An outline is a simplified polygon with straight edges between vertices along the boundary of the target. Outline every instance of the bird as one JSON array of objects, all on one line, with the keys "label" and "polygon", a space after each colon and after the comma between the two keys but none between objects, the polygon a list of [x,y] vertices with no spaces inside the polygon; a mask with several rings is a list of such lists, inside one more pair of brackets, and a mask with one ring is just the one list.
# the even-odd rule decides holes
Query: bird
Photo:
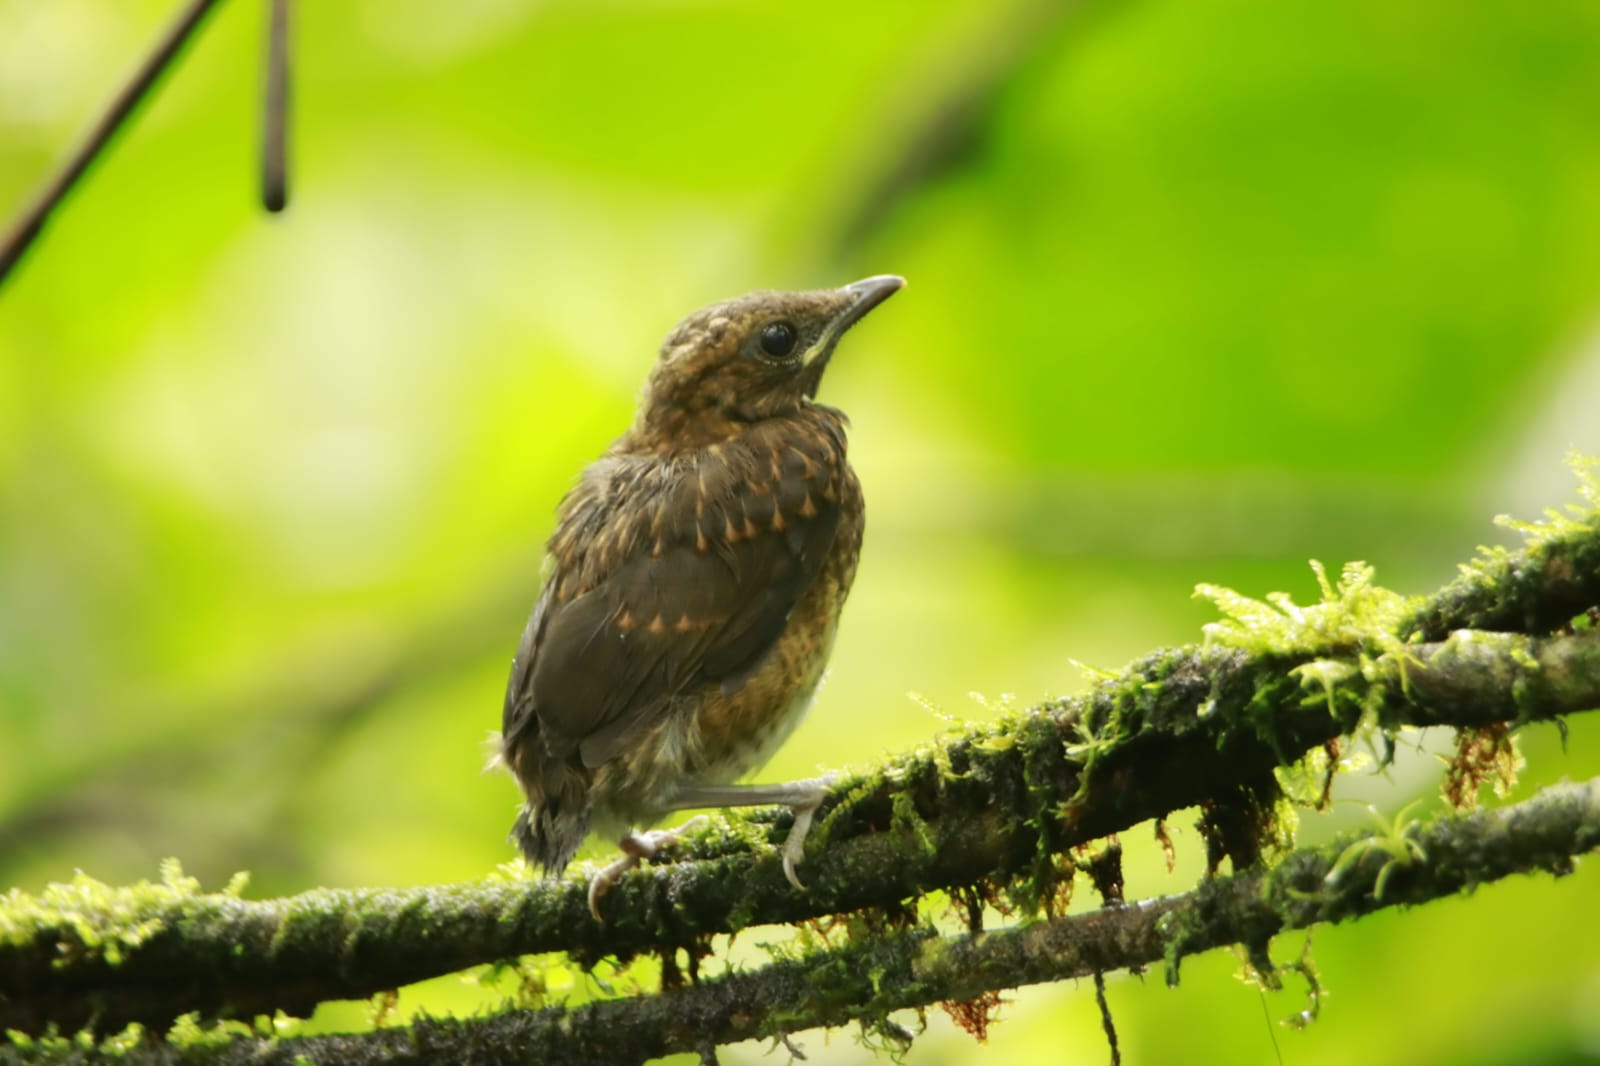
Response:
[{"label": "bird", "polygon": [[844,603],[856,573],[864,527],[863,492],[846,454],[846,415],[814,397],[844,333],[906,283],[898,275],[877,275],[836,288],[801,291],[761,290],[705,307],[682,320],[663,341],[630,426],[580,477],[561,502],[547,548],[547,574],[512,661],[496,758],[519,784],[523,802],[510,836],[529,863],[559,877],[591,831],[615,837],[623,855],[593,876],[587,901],[597,920],[601,896],[626,873],[683,831],[641,829],[679,810],[776,804],[789,807],[795,817],[781,851],[784,876],[798,889],[805,837],[831,782],[828,776],[768,785],[735,783],[764,764],[804,718],[823,675]]}]

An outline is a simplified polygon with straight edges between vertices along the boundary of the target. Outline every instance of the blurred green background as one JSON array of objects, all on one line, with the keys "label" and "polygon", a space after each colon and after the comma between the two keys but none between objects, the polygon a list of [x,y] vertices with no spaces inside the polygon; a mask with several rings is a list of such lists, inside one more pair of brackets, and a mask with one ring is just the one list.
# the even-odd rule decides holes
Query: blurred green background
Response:
[{"label": "blurred green background", "polygon": [[[480,877],[506,859],[515,788],[480,769],[559,494],[625,424],[660,337],[688,310],[753,287],[807,287],[895,271],[911,286],[848,338],[822,392],[853,416],[852,452],[870,501],[866,551],[825,690],[810,719],[763,775],[772,780],[870,761],[947,728],[911,691],[962,719],[1081,687],[1074,660],[1110,668],[1155,645],[1193,640],[1213,612],[1189,596],[1199,580],[1313,596],[1307,558],[1370,560],[1391,587],[1428,592],[1487,539],[1494,512],[1531,513],[1573,497],[1565,449],[1600,451],[1600,5],[1569,1],[1086,0],[1081,3],[353,0],[303,6],[297,26],[295,201],[284,218],[263,217],[252,200],[262,5],[227,4],[0,294],[0,883],[34,890],[79,868],[113,882],[148,876],[171,854],[211,886],[248,867],[254,896],[328,885],[413,884]],[[1329,994],[1321,1020],[1301,1033],[1274,1024],[1305,1004],[1298,986],[1262,999],[1225,952],[1187,961],[1179,990],[1119,975],[1109,989],[1127,1062],[1254,1064],[1285,1063],[1556,1063],[1600,1060],[1600,877],[1592,863],[1559,883],[1543,876],[1316,934],[1314,952]],[[173,0],[0,0],[0,211],[22,203],[170,16]],[[936,1010],[908,1062],[1103,1063],[1108,1057],[1087,985],[1013,992],[982,1050]],[[1345,777],[1334,812],[1304,820],[1306,841],[1371,819],[1357,799],[1392,809],[1437,792],[1444,738],[1426,738],[1385,778]],[[1600,774],[1600,731],[1580,716],[1565,751],[1552,729],[1528,733],[1522,793],[1555,779]],[[1179,871],[1169,876],[1145,828],[1125,834],[1131,896],[1183,891],[1197,876],[1201,848],[1182,814]],[[452,977],[404,994],[402,1010],[471,1011],[494,999]],[[871,1061],[848,1030],[800,1038],[815,1063]],[[360,1007],[337,1007],[319,1025],[359,1024]],[[748,1045],[725,1061],[771,1061]]]}]

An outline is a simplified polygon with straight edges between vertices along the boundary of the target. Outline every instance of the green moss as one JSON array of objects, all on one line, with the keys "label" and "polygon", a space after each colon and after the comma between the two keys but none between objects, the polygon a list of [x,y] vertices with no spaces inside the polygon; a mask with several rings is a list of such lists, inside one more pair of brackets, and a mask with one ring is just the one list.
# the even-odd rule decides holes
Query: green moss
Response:
[{"label": "green moss", "polygon": [[[1576,451],[1568,452],[1566,461],[1578,480],[1578,490],[1581,502],[1566,505],[1565,509],[1546,508],[1543,520],[1530,522],[1517,520],[1503,514],[1494,520],[1498,526],[1517,532],[1522,536],[1527,547],[1535,550],[1600,530],[1600,456],[1586,456]],[[1479,549],[1490,555],[1495,554],[1485,549]]]},{"label": "green moss", "polygon": [[112,1056],[124,1055],[140,1047],[145,1039],[145,1028],[137,1023],[131,1023],[121,1031],[108,1036],[100,1041],[98,1047],[102,1052]]},{"label": "green moss", "polygon": [[1198,908],[1185,908],[1168,913],[1159,919],[1156,926],[1164,944],[1163,961],[1164,980],[1168,987],[1175,988],[1180,984],[1181,961],[1189,946],[1204,928],[1204,921]]},{"label": "green moss", "polygon": [[1458,577],[1425,604],[1407,624],[1407,628],[1432,640],[1443,640],[1451,631],[1464,628],[1532,632],[1559,628],[1600,600],[1600,473],[1600,458],[1572,453],[1566,459],[1578,479],[1579,501],[1562,509],[1548,509],[1542,521],[1527,522],[1499,516],[1496,524],[1521,534],[1525,546],[1516,551],[1503,547],[1483,547],[1472,561],[1461,565]]},{"label": "green moss", "polygon": [[[1392,685],[1407,691],[1409,670],[1420,665],[1414,648],[1398,635],[1421,601],[1376,585],[1374,569],[1362,563],[1346,564],[1337,583],[1330,582],[1322,564],[1312,561],[1321,592],[1321,602],[1303,607],[1281,592],[1258,601],[1219,586],[1199,585],[1197,594],[1211,599],[1225,617],[1204,627],[1208,644],[1228,646],[1269,658],[1311,658],[1287,671],[1287,677],[1268,670],[1260,679],[1244,714],[1260,737],[1277,747],[1283,706],[1324,707],[1346,732],[1364,732],[1377,722],[1376,710],[1384,705]],[[1288,685],[1300,688],[1297,700]]]},{"label": "green moss", "polygon": [[1302,702],[1308,705],[1320,699],[1325,700],[1330,715],[1336,719],[1340,718],[1340,701],[1352,698],[1349,689],[1345,683],[1360,672],[1356,664],[1347,661],[1319,659],[1294,668],[1291,672],[1306,687],[1320,690],[1320,695],[1314,694]]},{"label": "green moss", "polygon": [[877,1018],[863,1018],[860,1022],[860,1033],[859,1042],[863,1048],[896,1064],[903,1063],[918,1033],[885,1013]]},{"label": "green moss", "polygon": [[1294,1014],[1280,1020],[1280,1024],[1296,1029],[1305,1029],[1319,1017],[1324,993],[1319,973],[1311,953],[1312,938],[1308,932],[1298,957],[1286,962],[1273,960],[1265,947],[1246,960],[1238,976],[1246,983],[1259,989],[1263,994],[1282,991],[1284,987],[1281,973],[1285,971],[1298,975],[1306,984],[1306,1006]]},{"label": "green moss", "polygon": [[1066,855],[1043,851],[1038,853],[1026,872],[1010,881],[999,891],[1008,912],[1020,914],[1027,918],[1036,918],[1042,915],[1052,917],[1064,913],[1070,905],[1079,866],[1073,859]]},{"label": "green moss", "polygon": [[892,802],[891,831],[914,841],[926,855],[936,854],[936,846],[928,824],[917,812],[914,797],[907,791],[899,791],[894,794]]},{"label": "green moss", "polygon": [[1350,871],[1373,856],[1380,856],[1380,866],[1371,891],[1372,900],[1381,901],[1388,881],[1395,870],[1426,859],[1426,852],[1415,836],[1419,822],[1409,816],[1420,801],[1413,801],[1390,818],[1369,804],[1368,809],[1380,833],[1354,841],[1343,848],[1324,879],[1324,885],[1334,889]]},{"label": "green moss", "polygon": [[225,1048],[241,1037],[252,1037],[256,1035],[252,1027],[240,1021],[228,1020],[202,1024],[197,1013],[189,1013],[181,1016],[172,1024],[166,1035],[167,1042],[181,1049],[220,1049]]},{"label": "green moss", "polygon": [[[1079,765],[1079,785],[1073,795],[1061,805],[1058,816],[1069,821],[1075,816],[1075,809],[1086,802],[1097,765],[1103,756],[1125,739],[1120,730],[1122,715],[1114,711],[1101,731],[1096,731],[1085,715],[1072,715],[1063,721],[1062,755]],[[1142,685],[1137,687],[1142,694],[1146,686]]]},{"label": "green moss", "polygon": [[[22,948],[44,937],[56,938],[59,956],[56,965],[64,967],[87,956],[101,958],[111,966],[119,965],[127,952],[137,948],[166,927],[164,917],[180,905],[202,896],[198,880],[185,876],[176,858],[163,861],[160,882],[141,881],[125,887],[110,886],[79,871],[70,882],[49,884],[39,895],[33,895],[14,889],[0,897],[0,944]],[[238,899],[249,879],[241,872],[231,879],[222,896]]]},{"label": "green moss", "polygon": [[858,803],[883,791],[890,780],[884,770],[880,769],[855,776],[847,782],[847,786],[832,793],[836,801],[824,816],[813,826],[807,839],[807,848],[821,851],[826,849],[839,822],[847,818]]},{"label": "green moss", "polygon": [[1306,606],[1297,605],[1285,592],[1269,593],[1265,600],[1256,600],[1222,586],[1203,584],[1196,587],[1196,596],[1212,600],[1224,618],[1203,627],[1207,644],[1219,644],[1266,656],[1320,655],[1332,651],[1362,651],[1403,656],[1406,648],[1397,633],[1402,622],[1413,613],[1420,602],[1375,584],[1375,569],[1362,562],[1346,563],[1336,584],[1330,581],[1321,562],[1311,561],[1321,592],[1321,602]]},{"label": "green moss", "polygon": [[1290,764],[1276,767],[1274,772],[1279,787],[1285,800],[1294,806],[1315,807],[1320,805],[1328,775],[1331,771],[1329,754],[1322,747],[1308,752],[1305,757]]}]

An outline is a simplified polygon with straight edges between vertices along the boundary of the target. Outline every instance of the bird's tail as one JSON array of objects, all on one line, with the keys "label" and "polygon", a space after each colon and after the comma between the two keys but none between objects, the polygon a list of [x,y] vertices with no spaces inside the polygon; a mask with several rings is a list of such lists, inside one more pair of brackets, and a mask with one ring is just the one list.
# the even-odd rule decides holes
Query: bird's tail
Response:
[{"label": "bird's tail", "polygon": [[567,766],[547,767],[536,795],[532,794],[513,825],[510,838],[529,862],[541,868],[550,876],[558,877],[571,860],[588,834],[591,814],[584,777]]}]

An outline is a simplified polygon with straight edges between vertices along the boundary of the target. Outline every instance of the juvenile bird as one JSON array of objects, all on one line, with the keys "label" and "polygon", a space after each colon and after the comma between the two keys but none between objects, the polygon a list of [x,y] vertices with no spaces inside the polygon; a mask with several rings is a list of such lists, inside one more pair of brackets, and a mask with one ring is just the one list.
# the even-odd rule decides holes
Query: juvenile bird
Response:
[{"label": "juvenile bird", "polygon": [[631,427],[591,466],[563,500],[548,548],[552,565],[514,658],[505,701],[499,757],[518,780],[526,802],[511,835],[529,861],[558,875],[592,829],[618,836],[624,855],[591,880],[588,903],[597,916],[600,893],[673,835],[637,830],[676,809],[774,804],[791,807],[795,820],[782,850],[784,871],[792,884],[813,814],[826,793],[827,777],[766,786],[732,784],[764,763],[802,719],[823,673],[842,606],[855,574],[864,523],[862,489],[846,458],[845,416],[813,399],[841,335],[905,283],[897,276],[876,276],[835,289],[800,292],[759,291],[705,308],[682,321],[664,341]]}]

